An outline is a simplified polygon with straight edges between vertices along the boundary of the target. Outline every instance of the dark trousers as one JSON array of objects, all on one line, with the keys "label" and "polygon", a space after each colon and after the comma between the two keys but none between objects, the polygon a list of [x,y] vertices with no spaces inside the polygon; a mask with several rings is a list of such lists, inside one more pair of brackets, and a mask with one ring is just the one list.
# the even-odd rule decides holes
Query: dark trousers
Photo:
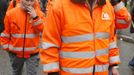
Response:
[{"label": "dark trousers", "polygon": [[33,55],[29,58],[20,58],[18,57],[14,54],[9,52],[9,54],[11,65],[13,70],[13,74],[11,75],[22,75],[22,70],[25,62],[26,66],[26,69],[27,75],[36,75],[37,73],[37,69],[39,61],[38,54],[34,55]]},{"label": "dark trousers", "polygon": [[134,68],[134,57],[129,61],[129,65]]}]

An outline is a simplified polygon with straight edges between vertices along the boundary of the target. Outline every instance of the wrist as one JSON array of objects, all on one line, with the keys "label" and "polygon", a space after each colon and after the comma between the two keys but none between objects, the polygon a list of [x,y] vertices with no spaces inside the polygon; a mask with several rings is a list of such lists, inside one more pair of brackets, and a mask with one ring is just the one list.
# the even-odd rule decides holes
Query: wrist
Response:
[{"label": "wrist", "polygon": [[119,68],[119,65],[118,64],[114,64],[114,65],[109,66],[112,68]]},{"label": "wrist", "polygon": [[120,67],[118,66],[114,66],[111,68],[115,68],[118,69]]},{"label": "wrist", "polygon": [[50,72],[52,73],[48,73],[48,75],[59,75],[59,72]]},{"label": "wrist", "polygon": [[32,20],[36,20],[38,17],[38,16],[36,16],[32,18],[34,19]]}]

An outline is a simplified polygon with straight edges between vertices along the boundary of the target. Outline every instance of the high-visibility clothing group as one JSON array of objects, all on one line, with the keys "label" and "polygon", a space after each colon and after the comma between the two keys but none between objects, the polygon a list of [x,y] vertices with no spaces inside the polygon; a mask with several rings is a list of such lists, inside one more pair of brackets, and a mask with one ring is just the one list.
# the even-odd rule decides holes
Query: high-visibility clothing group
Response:
[{"label": "high-visibility clothing group", "polygon": [[[21,60],[17,63],[23,61],[21,64],[26,61],[20,58],[30,59],[28,67],[32,60],[33,56],[36,62],[36,57],[39,51],[40,53],[40,58],[43,65],[43,69],[44,73],[48,73],[48,75],[54,75],[52,73],[63,75],[109,75],[109,67],[120,64],[121,63],[119,55],[119,50],[117,44],[116,29],[123,29],[128,27],[131,21],[131,17],[126,8],[121,0],[117,4],[113,5],[109,0],[48,0],[47,11],[47,15],[44,19],[44,13],[40,9],[40,5],[38,4],[39,0],[15,0],[15,8],[14,5],[14,0],[12,0],[8,8],[8,12],[6,14],[4,21],[5,27],[4,31],[0,34],[0,45],[4,50],[9,51],[9,55],[12,59],[13,56],[17,60]],[[43,31],[42,40],[40,40],[40,33]],[[35,2],[34,6],[32,6],[32,10],[30,4],[34,3]],[[23,9],[26,3],[28,8]],[[21,66],[14,66],[15,69]],[[16,64],[17,61],[11,61]],[[34,67],[36,67],[33,62]],[[34,16],[31,14],[34,13]],[[36,64],[38,64],[38,60],[37,62]],[[29,2],[29,7],[28,5]]]}]

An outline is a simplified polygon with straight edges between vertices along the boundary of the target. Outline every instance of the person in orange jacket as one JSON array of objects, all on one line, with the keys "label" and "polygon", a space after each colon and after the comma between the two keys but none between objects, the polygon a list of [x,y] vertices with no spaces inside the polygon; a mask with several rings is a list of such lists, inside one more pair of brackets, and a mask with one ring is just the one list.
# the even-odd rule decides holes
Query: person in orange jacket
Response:
[{"label": "person in orange jacket", "polygon": [[13,70],[13,74],[11,75],[21,75],[24,63],[26,63],[27,75],[36,75],[38,64],[39,59],[38,56],[40,48],[40,34],[43,30],[44,22],[44,13],[39,9],[38,8],[35,4],[35,0],[21,0],[20,3],[18,3],[16,7],[12,9],[7,11],[4,21],[5,27],[4,31],[1,33],[0,40],[0,46],[9,53],[9,55],[11,63]]},{"label": "person in orange jacket", "polygon": [[[55,0],[50,7],[49,6],[48,13],[46,19],[46,26],[44,27],[42,43],[42,48],[40,51],[40,56],[41,62],[43,65],[43,72],[49,75],[108,75],[109,73],[109,66],[110,68],[111,66],[113,75],[119,75],[118,69],[117,68],[120,63],[119,52],[119,50],[116,43],[117,42],[115,28],[121,28],[119,29],[125,28],[129,26],[128,24],[129,20],[128,15],[130,14],[127,12],[123,14],[128,16],[124,17],[121,17],[120,15],[119,19],[123,19],[127,17],[128,19],[124,19],[126,23],[121,24],[123,23],[119,21],[116,21],[116,17],[115,10],[111,4],[109,0]],[[117,13],[121,13],[121,11],[126,11],[126,8],[124,8]]]}]

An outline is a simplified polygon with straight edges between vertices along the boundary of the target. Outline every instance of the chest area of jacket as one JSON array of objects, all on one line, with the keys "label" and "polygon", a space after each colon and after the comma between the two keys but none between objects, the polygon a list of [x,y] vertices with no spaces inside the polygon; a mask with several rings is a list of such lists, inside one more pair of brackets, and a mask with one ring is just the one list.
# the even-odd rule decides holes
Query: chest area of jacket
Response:
[{"label": "chest area of jacket", "polygon": [[69,30],[74,31],[72,30],[78,31],[76,30],[81,31],[85,31],[89,32],[96,31],[96,32],[101,31],[108,31],[109,33],[110,29],[110,25],[111,26],[114,19],[113,20],[113,15],[111,11],[108,7],[97,7],[92,10],[92,11],[85,7],[80,7],[74,8],[76,7],[70,8],[67,7],[69,6],[65,6],[63,7],[67,9],[63,10],[64,14],[64,18],[65,16],[64,20],[65,24],[63,27],[66,31],[66,29]]},{"label": "chest area of jacket", "polygon": [[26,31],[30,32],[29,33],[33,32],[33,25],[32,18],[30,18],[30,15],[23,13],[18,12],[18,14],[16,14],[13,16],[11,16],[10,27],[11,31],[14,33],[24,33]]}]

